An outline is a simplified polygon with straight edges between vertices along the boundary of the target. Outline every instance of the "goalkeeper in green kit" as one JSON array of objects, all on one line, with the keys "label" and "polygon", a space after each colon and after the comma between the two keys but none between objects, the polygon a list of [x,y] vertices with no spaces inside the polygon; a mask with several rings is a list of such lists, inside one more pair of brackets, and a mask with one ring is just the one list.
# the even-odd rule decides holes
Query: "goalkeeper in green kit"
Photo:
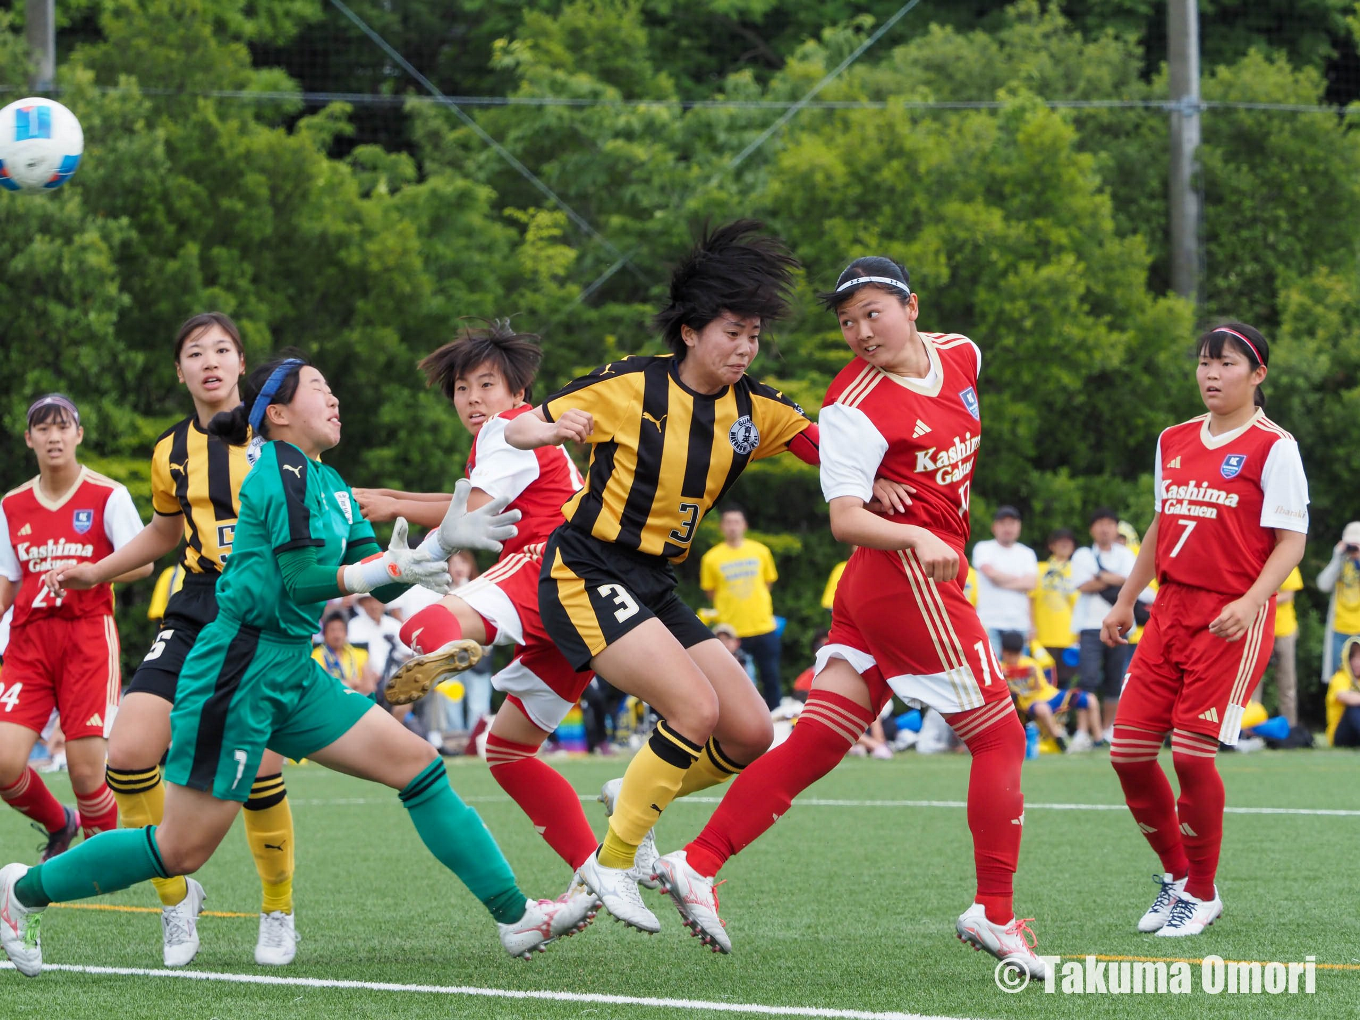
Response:
[{"label": "goalkeeper in green kit", "polygon": [[327,599],[369,591],[385,602],[416,583],[444,593],[451,582],[445,565],[454,548],[500,549],[501,541],[514,536],[518,512],[503,513],[504,499],[467,513],[467,483],[462,480],[444,522],[416,549],[408,548],[406,521],[398,520],[389,549],[383,554],[347,483],[318,457],[340,442],[339,404],[320,372],[301,357],[278,358],[254,370],[243,388],[244,404],[213,419],[209,432],[234,445],[246,442],[248,427],[265,442],[242,486],[231,556],[217,587],[218,617],[203,629],[184,664],[171,720],[172,739],[164,774],[167,785],[163,822],[156,826],[105,832],[35,868],[15,863],[0,869],[0,944],[21,973],[33,977],[41,971],[41,923],[45,906],[110,893],[153,878],[193,873],[211,857],[249,795],[252,780],[265,748],[395,788],[426,847],[476,895],[498,923],[501,944],[512,956],[526,957],[552,939],[579,930],[593,917],[597,902],[588,891],[554,900],[530,900],[519,890],[509,865],[476,812],[457,797],[435,750],[374,704],[323,671],[310,657],[311,641]]}]

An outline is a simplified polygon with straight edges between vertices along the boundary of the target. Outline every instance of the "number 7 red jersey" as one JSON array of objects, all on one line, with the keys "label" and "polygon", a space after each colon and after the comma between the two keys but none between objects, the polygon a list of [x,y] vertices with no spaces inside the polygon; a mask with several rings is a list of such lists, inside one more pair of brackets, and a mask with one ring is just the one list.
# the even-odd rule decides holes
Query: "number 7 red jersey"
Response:
[{"label": "number 7 red jersey", "polygon": [[1275,529],[1308,533],[1308,485],[1295,439],[1257,410],[1250,421],[1234,431],[1214,436],[1209,433],[1207,414],[1164,430],[1159,439],[1155,465],[1155,508],[1161,515],[1156,546],[1156,567],[1159,584],[1177,583],[1238,598],[1253,586],[1276,544]]},{"label": "number 7 red jersey", "polygon": [[911,485],[916,491],[905,514],[894,515],[893,522],[921,526],[961,550],[969,535],[969,498],[976,455],[981,439],[980,405],[977,392],[981,355],[976,343],[957,333],[921,333],[932,368],[924,379],[913,379],[889,373],[857,357],[839,373],[828,389],[819,419],[821,446],[821,482],[825,500],[854,495],[869,503],[876,476]]}]

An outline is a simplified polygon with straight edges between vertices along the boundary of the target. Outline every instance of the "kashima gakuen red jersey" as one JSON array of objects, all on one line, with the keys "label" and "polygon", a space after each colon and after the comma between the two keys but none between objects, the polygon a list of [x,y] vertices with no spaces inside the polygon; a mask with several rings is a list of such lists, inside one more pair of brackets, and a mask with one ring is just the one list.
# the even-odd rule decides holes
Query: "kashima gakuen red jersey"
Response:
[{"label": "kashima gakuen red jersey", "polygon": [[53,501],[42,495],[37,477],[0,498],[0,574],[20,586],[14,603],[13,628],[19,628],[28,620],[51,617],[73,618],[111,615],[113,608],[112,588],[105,584],[86,591],[68,590],[62,598],[53,597],[41,582],[42,575],[54,567],[97,561],[130,542],[141,530],[143,525],[126,487],[85,467],[68,493]]},{"label": "kashima gakuen red jersey", "polygon": [[1209,434],[1207,414],[1164,430],[1159,439],[1155,465],[1155,506],[1161,515],[1156,546],[1156,567],[1159,584],[1177,583],[1233,596],[1243,596],[1254,584],[1276,544],[1274,529],[1308,533],[1308,485],[1295,439],[1258,411],[1244,427],[1216,436]]},{"label": "kashima gakuen red jersey", "polygon": [[531,545],[543,543],[564,520],[562,508],[583,484],[582,476],[562,446],[549,446],[530,451],[516,449],[505,441],[505,430],[509,421],[521,414],[533,412],[533,405],[526,404],[488,419],[477,434],[467,464],[467,475],[472,485],[495,497],[505,497],[511,500],[508,509],[518,509],[522,515],[516,537],[505,543],[501,555],[503,559]]},{"label": "kashima gakuen red jersey", "polygon": [[981,357],[978,347],[969,338],[953,333],[921,333],[932,368],[923,380],[891,374],[857,358],[840,372],[828,390],[819,419],[821,443],[821,482],[825,500],[851,495],[870,502],[876,476],[911,485],[916,491],[905,514],[895,514],[891,521],[923,527],[960,550],[969,536],[969,497],[976,454],[981,438],[980,407],[977,391]]}]

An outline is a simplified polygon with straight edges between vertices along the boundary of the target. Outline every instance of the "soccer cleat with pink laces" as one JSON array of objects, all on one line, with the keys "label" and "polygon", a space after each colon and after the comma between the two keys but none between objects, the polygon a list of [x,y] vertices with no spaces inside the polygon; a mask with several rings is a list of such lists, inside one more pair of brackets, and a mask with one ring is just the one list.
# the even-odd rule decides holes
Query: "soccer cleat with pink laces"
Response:
[{"label": "soccer cleat with pink laces", "polygon": [[699,939],[716,953],[731,954],[732,945],[718,912],[718,899],[712,879],[700,874],[688,864],[685,850],[679,850],[658,858],[653,867],[653,878],[657,880],[661,890],[670,896],[691,934]]},{"label": "soccer cleat with pink laces", "polygon": [[958,938],[975,949],[984,951],[1015,968],[1024,969],[1032,977],[1043,979],[1048,975],[1048,964],[1034,953],[1038,938],[1028,925],[1033,919],[1013,919],[1005,924],[996,924],[987,919],[983,905],[975,903],[957,919],[956,930]]}]

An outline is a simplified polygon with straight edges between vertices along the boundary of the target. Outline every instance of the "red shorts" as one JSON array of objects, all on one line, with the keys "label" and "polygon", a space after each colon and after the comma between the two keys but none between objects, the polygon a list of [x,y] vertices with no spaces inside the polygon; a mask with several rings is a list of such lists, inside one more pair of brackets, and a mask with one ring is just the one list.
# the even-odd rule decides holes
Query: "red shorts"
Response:
[{"label": "red shorts", "polygon": [[28,620],[12,630],[0,679],[0,721],[18,724],[41,734],[54,708],[59,712],[62,730],[68,740],[107,735],[117,710],[120,688],[120,647],[113,617],[106,615],[79,618],[43,617]]},{"label": "red shorts", "polygon": [[[939,585],[927,578],[914,552],[888,552],[860,548],[853,555],[838,585],[832,611],[832,625],[827,644],[818,652],[816,669],[819,673],[831,658],[843,658],[869,682],[871,702],[881,708],[890,690],[905,701],[936,709],[943,715],[957,714],[1010,698],[1009,689],[986,632],[962,588],[968,566],[961,556],[959,581]],[[873,678],[875,666],[882,676]]]},{"label": "red shorts", "polygon": [[579,700],[595,674],[591,671],[576,673],[545,630],[539,610],[539,583],[544,545],[537,543],[505,558],[482,575],[452,592],[497,628],[496,644],[515,645],[518,650],[514,660],[491,679],[495,689],[517,696],[531,721],[546,732],[552,732]]},{"label": "red shorts", "polygon": [[1151,619],[1138,644],[1119,700],[1117,723],[1161,734],[1174,729],[1204,735],[1233,746],[1238,740],[1243,709],[1268,664],[1274,643],[1275,598],[1271,598],[1258,614],[1244,637],[1231,642],[1212,635],[1206,628],[1235,597],[1178,584],[1167,584],[1158,591]]}]

